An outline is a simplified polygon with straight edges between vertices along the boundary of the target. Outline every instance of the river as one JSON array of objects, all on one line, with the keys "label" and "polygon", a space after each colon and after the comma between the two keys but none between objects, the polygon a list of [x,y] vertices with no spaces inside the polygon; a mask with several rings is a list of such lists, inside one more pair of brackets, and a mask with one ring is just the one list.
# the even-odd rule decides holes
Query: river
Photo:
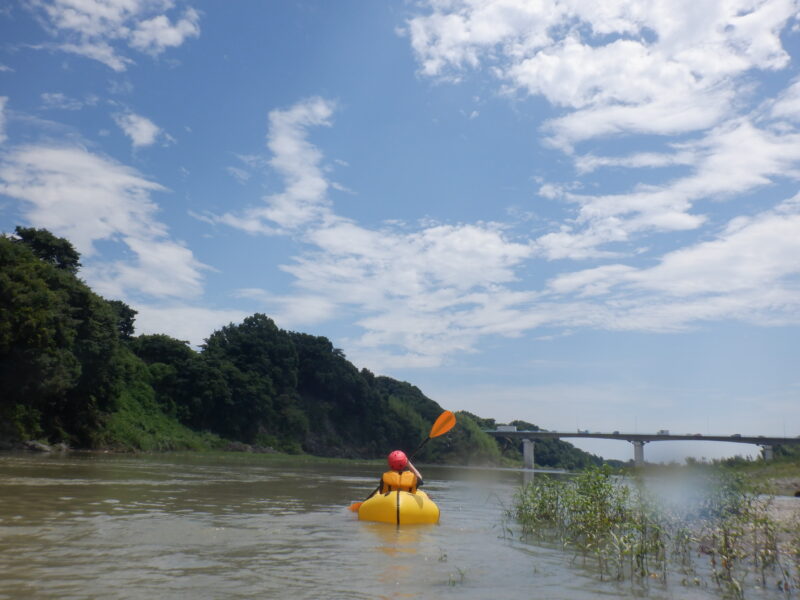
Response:
[{"label": "river", "polygon": [[0,599],[102,599],[227,598],[350,599],[368,598],[549,599],[581,600],[599,598],[705,599],[719,597],[715,590],[599,581],[595,572],[559,548],[523,543],[502,516],[524,474],[518,471],[492,471],[427,466],[422,469],[428,494],[439,504],[442,516],[439,525],[404,527],[361,522],[346,507],[372,491],[382,466],[357,462],[330,462],[247,454],[127,455],[77,454],[73,455],[0,455]]}]

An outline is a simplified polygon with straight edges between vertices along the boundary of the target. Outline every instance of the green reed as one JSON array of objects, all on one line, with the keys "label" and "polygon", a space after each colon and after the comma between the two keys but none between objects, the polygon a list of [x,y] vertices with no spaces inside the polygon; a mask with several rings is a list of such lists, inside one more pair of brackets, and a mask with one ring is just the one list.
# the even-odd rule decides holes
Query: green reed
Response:
[{"label": "green reed", "polygon": [[769,515],[772,497],[747,486],[741,477],[723,472],[707,472],[687,486],[693,493],[679,502],[668,502],[658,496],[639,478],[625,480],[612,476],[609,468],[592,468],[569,480],[541,476],[518,490],[510,514],[520,525],[524,536],[559,542],[585,560],[595,560],[601,578],[646,582],[659,581],[666,585],[671,573],[685,585],[715,585],[725,597],[743,598],[747,586],[778,589],[787,597],[795,597],[800,586],[800,534],[797,525],[783,528]]}]

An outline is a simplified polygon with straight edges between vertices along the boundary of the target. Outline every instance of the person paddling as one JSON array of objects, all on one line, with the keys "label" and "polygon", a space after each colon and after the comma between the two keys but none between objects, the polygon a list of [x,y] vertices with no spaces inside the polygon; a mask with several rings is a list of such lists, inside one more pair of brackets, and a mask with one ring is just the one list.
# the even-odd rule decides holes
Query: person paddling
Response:
[{"label": "person paddling", "polygon": [[387,471],[382,475],[378,489],[369,497],[372,497],[376,493],[386,494],[392,491],[405,491],[413,493],[424,484],[421,474],[416,468],[408,459],[405,453],[399,450],[395,450],[388,455],[387,461],[391,470]]},{"label": "person paddling", "polygon": [[[423,484],[422,478],[419,472],[410,462],[404,452],[398,450],[390,453],[388,460],[391,471],[386,472],[382,477],[379,486],[368,496],[367,501],[379,492],[385,495],[391,491],[390,486],[397,486],[397,490],[406,487],[415,490]],[[456,424],[456,417],[451,411],[443,411],[434,423],[427,438],[421,442],[411,454],[413,456],[430,440],[443,435],[452,429]],[[354,502],[348,507],[351,512],[359,512],[359,519],[362,518],[360,510],[366,501],[360,502]],[[436,508],[436,520],[438,520],[438,508]],[[370,519],[374,521],[383,519]]]}]

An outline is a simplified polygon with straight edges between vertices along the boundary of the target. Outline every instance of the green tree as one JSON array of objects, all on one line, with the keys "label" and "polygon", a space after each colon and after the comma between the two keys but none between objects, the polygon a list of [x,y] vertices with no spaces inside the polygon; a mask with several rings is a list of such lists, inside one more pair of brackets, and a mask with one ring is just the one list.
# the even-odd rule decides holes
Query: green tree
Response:
[{"label": "green tree", "polygon": [[57,237],[45,229],[28,228],[17,226],[15,232],[20,243],[24,244],[40,259],[56,267],[67,271],[76,274],[81,265],[79,261],[79,254],[68,240]]},{"label": "green tree", "polygon": [[134,327],[135,317],[138,312],[120,300],[110,300],[109,304],[114,312],[116,319],[118,332],[121,339],[126,340],[130,340],[134,333]]},{"label": "green tree", "polygon": [[221,434],[248,442],[277,440],[285,443],[298,442],[298,428],[302,429],[302,420],[297,418],[297,379],[298,359],[296,350],[288,334],[279,329],[272,320],[261,313],[247,318],[239,325],[230,324],[211,334],[203,347],[203,357],[208,365],[220,372],[230,392],[223,402],[214,407],[215,418]]},{"label": "green tree", "polygon": [[70,243],[43,230],[17,228],[22,241],[5,236],[0,237],[0,387],[3,391],[0,408],[5,426],[1,434],[12,437],[47,437],[86,446],[91,444],[102,413],[113,408],[114,397],[119,393],[124,370],[119,365],[118,337],[112,308],[75,276],[79,257]]}]

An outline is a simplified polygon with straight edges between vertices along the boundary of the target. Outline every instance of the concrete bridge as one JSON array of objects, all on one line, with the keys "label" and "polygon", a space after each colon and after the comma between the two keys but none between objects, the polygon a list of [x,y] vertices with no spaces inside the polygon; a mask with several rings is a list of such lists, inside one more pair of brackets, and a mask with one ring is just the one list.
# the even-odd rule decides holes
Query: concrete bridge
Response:
[{"label": "concrete bridge", "polygon": [[534,462],[534,440],[539,439],[585,438],[622,440],[632,443],[634,451],[634,464],[640,466],[644,464],[644,443],[656,441],[719,441],[759,445],[762,449],[763,460],[771,460],[773,456],[773,446],[780,445],[800,444],[800,437],[794,438],[758,436],[743,436],[739,434],[727,435],[713,435],[691,434],[682,435],[670,434],[667,430],[662,430],[654,434],[624,433],[617,431],[610,433],[592,433],[588,431],[568,432],[537,431],[518,431],[514,426],[501,426],[495,430],[484,430],[487,434],[497,437],[522,440],[524,464],[525,468],[533,468]]}]

